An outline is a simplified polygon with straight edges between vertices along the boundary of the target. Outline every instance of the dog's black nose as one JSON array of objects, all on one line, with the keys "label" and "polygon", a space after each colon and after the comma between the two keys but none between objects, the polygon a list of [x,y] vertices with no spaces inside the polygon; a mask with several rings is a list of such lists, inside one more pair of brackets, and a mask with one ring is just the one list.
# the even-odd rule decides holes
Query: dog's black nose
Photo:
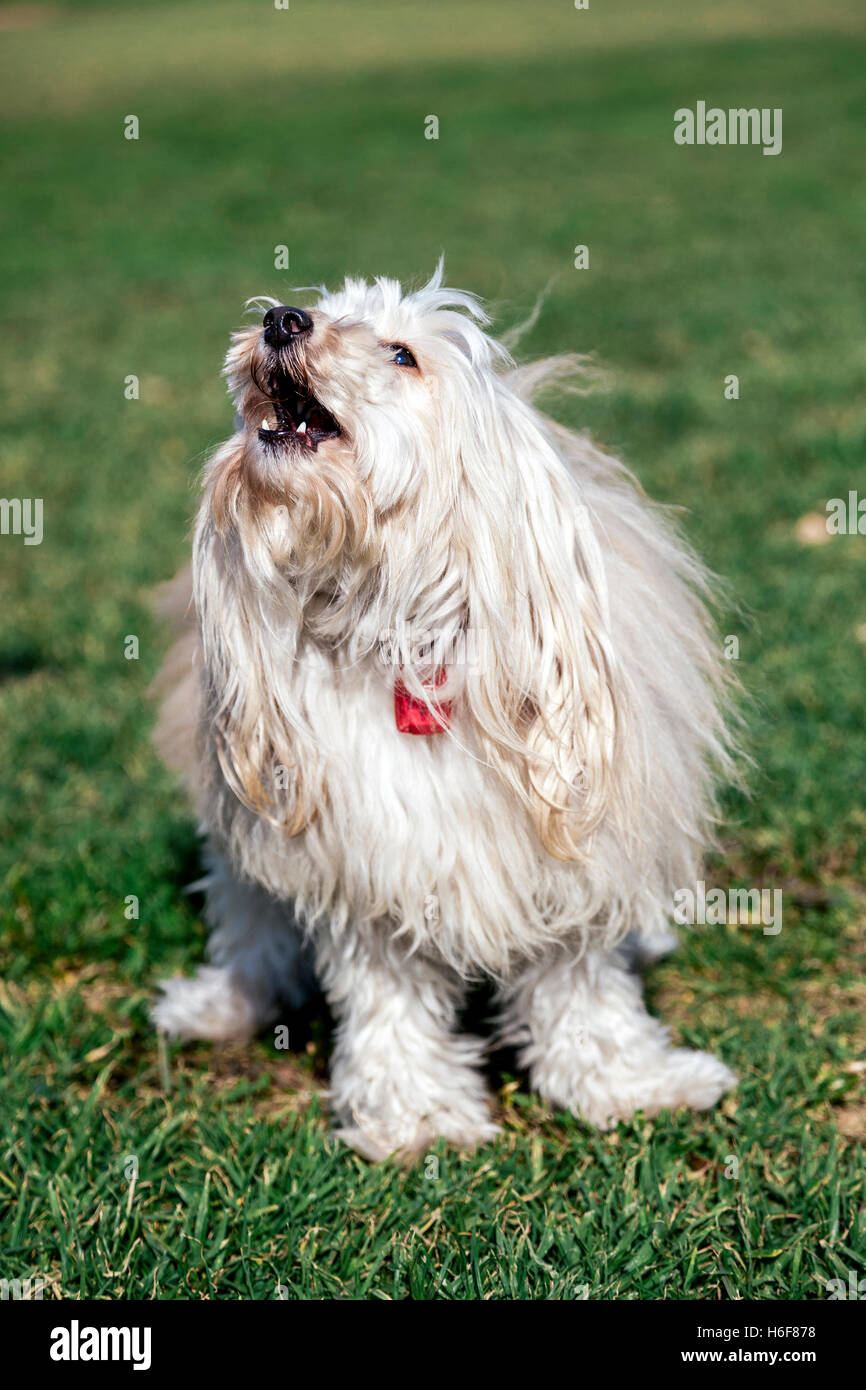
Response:
[{"label": "dog's black nose", "polygon": [[285,305],[272,308],[264,316],[263,322],[265,342],[272,347],[282,347],[295,338],[309,333],[312,329],[312,319],[303,309]]}]

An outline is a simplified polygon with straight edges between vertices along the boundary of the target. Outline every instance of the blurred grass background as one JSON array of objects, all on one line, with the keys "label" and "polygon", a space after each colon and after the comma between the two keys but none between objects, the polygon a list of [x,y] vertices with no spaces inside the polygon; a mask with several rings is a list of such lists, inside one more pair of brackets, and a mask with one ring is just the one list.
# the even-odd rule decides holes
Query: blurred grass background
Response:
[{"label": "blurred grass background", "polygon": [[[47,1276],[55,1293],[101,1297],[274,1297],[278,1282],[294,1297],[652,1297],[823,1297],[823,1281],[864,1267],[864,848],[866,540],[858,535],[807,546],[808,516],[865,484],[866,378],[863,144],[865,11],[850,0],[694,0],[690,7],[553,3],[292,3],[287,13],[262,0],[68,4],[0,6],[0,109],[6,132],[1,219],[4,416],[0,495],[44,498],[45,540],[38,547],[0,536],[0,833],[5,1081],[0,1106],[0,1277]],[[328,1037],[315,1019],[291,1055],[263,1041],[248,1048],[159,1052],[145,1013],[155,978],[201,958],[200,902],[181,893],[197,871],[194,825],[149,746],[147,689],[165,642],[148,615],[146,591],[183,562],[199,466],[232,422],[218,369],[246,297],[365,273],[425,278],[443,250],[450,282],[487,296],[503,329],[522,318],[552,276],[550,299],[521,352],[593,351],[610,372],[611,390],[559,409],[626,457],[654,497],[683,507],[686,531],[733,592],[723,631],[740,637],[739,671],[751,697],[752,800],[728,797],[723,852],[707,865],[708,882],[784,889],[784,928],[777,938],[746,927],[688,932],[682,951],[650,973],[650,998],[687,1043],[717,1049],[742,1075],[739,1091],[711,1115],[640,1120],[607,1137],[544,1111],[516,1080],[498,1075],[504,1137],[474,1158],[440,1152],[439,1174],[366,1165],[331,1142],[315,1091],[324,1084]],[[676,147],[672,112],[696,103],[784,108],[784,149]],[[273,270],[277,244],[290,247],[290,273]],[[590,246],[590,270],[573,269],[575,244]],[[123,659],[126,635],[140,637],[140,661]],[[727,374],[740,376],[740,400],[723,399]],[[140,140],[122,138],[126,115],[139,116]],[[426,115],[439,116],[440,140],[424,140]],[[140,400],[123,399],[128,374],[140,377]],[[124,918],[126,895],[139,897],[140,921]],[[130,1155],[140,1164],[133,1192],[123,1174]]]}]

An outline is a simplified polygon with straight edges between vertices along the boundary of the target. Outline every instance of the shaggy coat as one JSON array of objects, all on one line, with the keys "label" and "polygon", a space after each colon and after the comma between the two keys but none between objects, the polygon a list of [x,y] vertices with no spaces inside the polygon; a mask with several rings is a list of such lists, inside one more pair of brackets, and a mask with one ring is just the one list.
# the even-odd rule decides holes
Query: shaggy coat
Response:
[{"label": "shaggy coat", "polygon": [[[183,775],[208,837],[210,962],[191,979],[164,981],[155,1021],[177,1037],[246,1037],[302,998],[314,970],[338,1019],[330,1095],[340,1133],[370,1157],[423,1148],[437,1135],[471,1146],[495,1133],[481,1075],[482,1043],[455,1030],[466,983],[493,979],[502,1003],[501,1033],[520,1044],[533,1086],[551,1102],[603,1127],[640,1109],[712,1105],[735,1078],[715,1057],[672,1047],[662,1026],[647,1014],[623,943],[637,939],[648,957],[668,949],[673,892],[694,883],[713,817],[712,774],[730,770],[721,653],[707,616],[705,571],[619,462],[538,412],[532,398],[581,364],[561,358],[519,368],[483,328],[486,318],[474,296],[442,287],[440,270],[424,288],[405,295],[396,282],[350,280],[303,311],[270,305],[265,324],[235,334],[226,367],[239,427],[206,467],[189,572],[175,580],[168,603],[188,618],[163,672],[159,746]],[[434,730],[417,736],[397,727],[395,692]]]}]

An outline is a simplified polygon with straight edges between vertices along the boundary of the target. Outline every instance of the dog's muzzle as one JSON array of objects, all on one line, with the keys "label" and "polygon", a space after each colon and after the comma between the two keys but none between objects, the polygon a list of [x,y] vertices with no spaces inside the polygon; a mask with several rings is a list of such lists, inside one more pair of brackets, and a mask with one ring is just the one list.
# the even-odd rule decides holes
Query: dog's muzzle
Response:
[{"label": "dog's muzzle", "polygon": [[263,322],[263,338],[272,355],[272,366],[262,393],[268,396],[273,408],[263,417],[258,433],[259,441],[273,449],[290,446],[315,451],[321,442],[337,437],[341,432],[339,424],[328,408],[311,393],[303,367],[303,355],[294,350],[313,332],[313,321],[306,311],[290,306],[276,306],[265,314]]}]

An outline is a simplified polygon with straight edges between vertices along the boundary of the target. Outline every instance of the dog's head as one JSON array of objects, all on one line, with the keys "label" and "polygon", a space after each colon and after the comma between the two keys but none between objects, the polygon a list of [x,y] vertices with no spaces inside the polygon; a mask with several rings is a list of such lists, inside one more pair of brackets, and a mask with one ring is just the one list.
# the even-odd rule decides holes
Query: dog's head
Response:
[{"label": "dog's head", "polygon": [[211,495],[218,529],[277,507],[282,509],[281,562],[284,574],[322,574],[330,568],[344,574],[347,564],[386,560],[387,530],[397,521],[422,543],[419,523],[435,527],[455,501],[462,477],[483,440],[497,363],[506,355],[479,327],[486,317],[473,296],[441,287],[441,269],[424,288],[404,296],[398,283],[380,278],[372,285],[350,278],[336,294],[320,290],[315,302],[298,307],[257,300],[265,310],[262,323],[235,334],[225,368],[243,428],[220,461]]},{"label": "dog's head", "polygon": [[[469,630],[479,660],[464,670],[449,669],[436,698],[456,698],[486,756],[535,815],[542,841],[552,853],[568,858],[606,809],[616,714],[615,683],[605,618],[607,596],[603,562],[590,515],[562,458],[564,435],[535,411],[506,351],[484,332],[485,315],[473,295],[443,288],[440,269],[426,286],[405,296],[396,282],[347,280],[342,289],[299,308],[260,300],[264,321],[235,335],[226,368],[242,426],[211,462],[199,530],[199,555],[217,537],[237,613],[229,620],[225,593],[216,605],[208,595],[208,572],[199,562],[198,603],[212,629],[210,647],[225,668],[215,682],[235,691],[246,671],[256,683],[237,738],[249,744],[253,703],[261,710],[270,658],[264,633],[298,631],[343,648],[356,661],[402,624],[449,639]],[[412,692],[424,699],[431,671],[412,671],[412,656],[401,648],[398,665]],[[274,699],[275,717],[298,724],[282,697]],[[261,744],[275,740],[258,729]]]}]

